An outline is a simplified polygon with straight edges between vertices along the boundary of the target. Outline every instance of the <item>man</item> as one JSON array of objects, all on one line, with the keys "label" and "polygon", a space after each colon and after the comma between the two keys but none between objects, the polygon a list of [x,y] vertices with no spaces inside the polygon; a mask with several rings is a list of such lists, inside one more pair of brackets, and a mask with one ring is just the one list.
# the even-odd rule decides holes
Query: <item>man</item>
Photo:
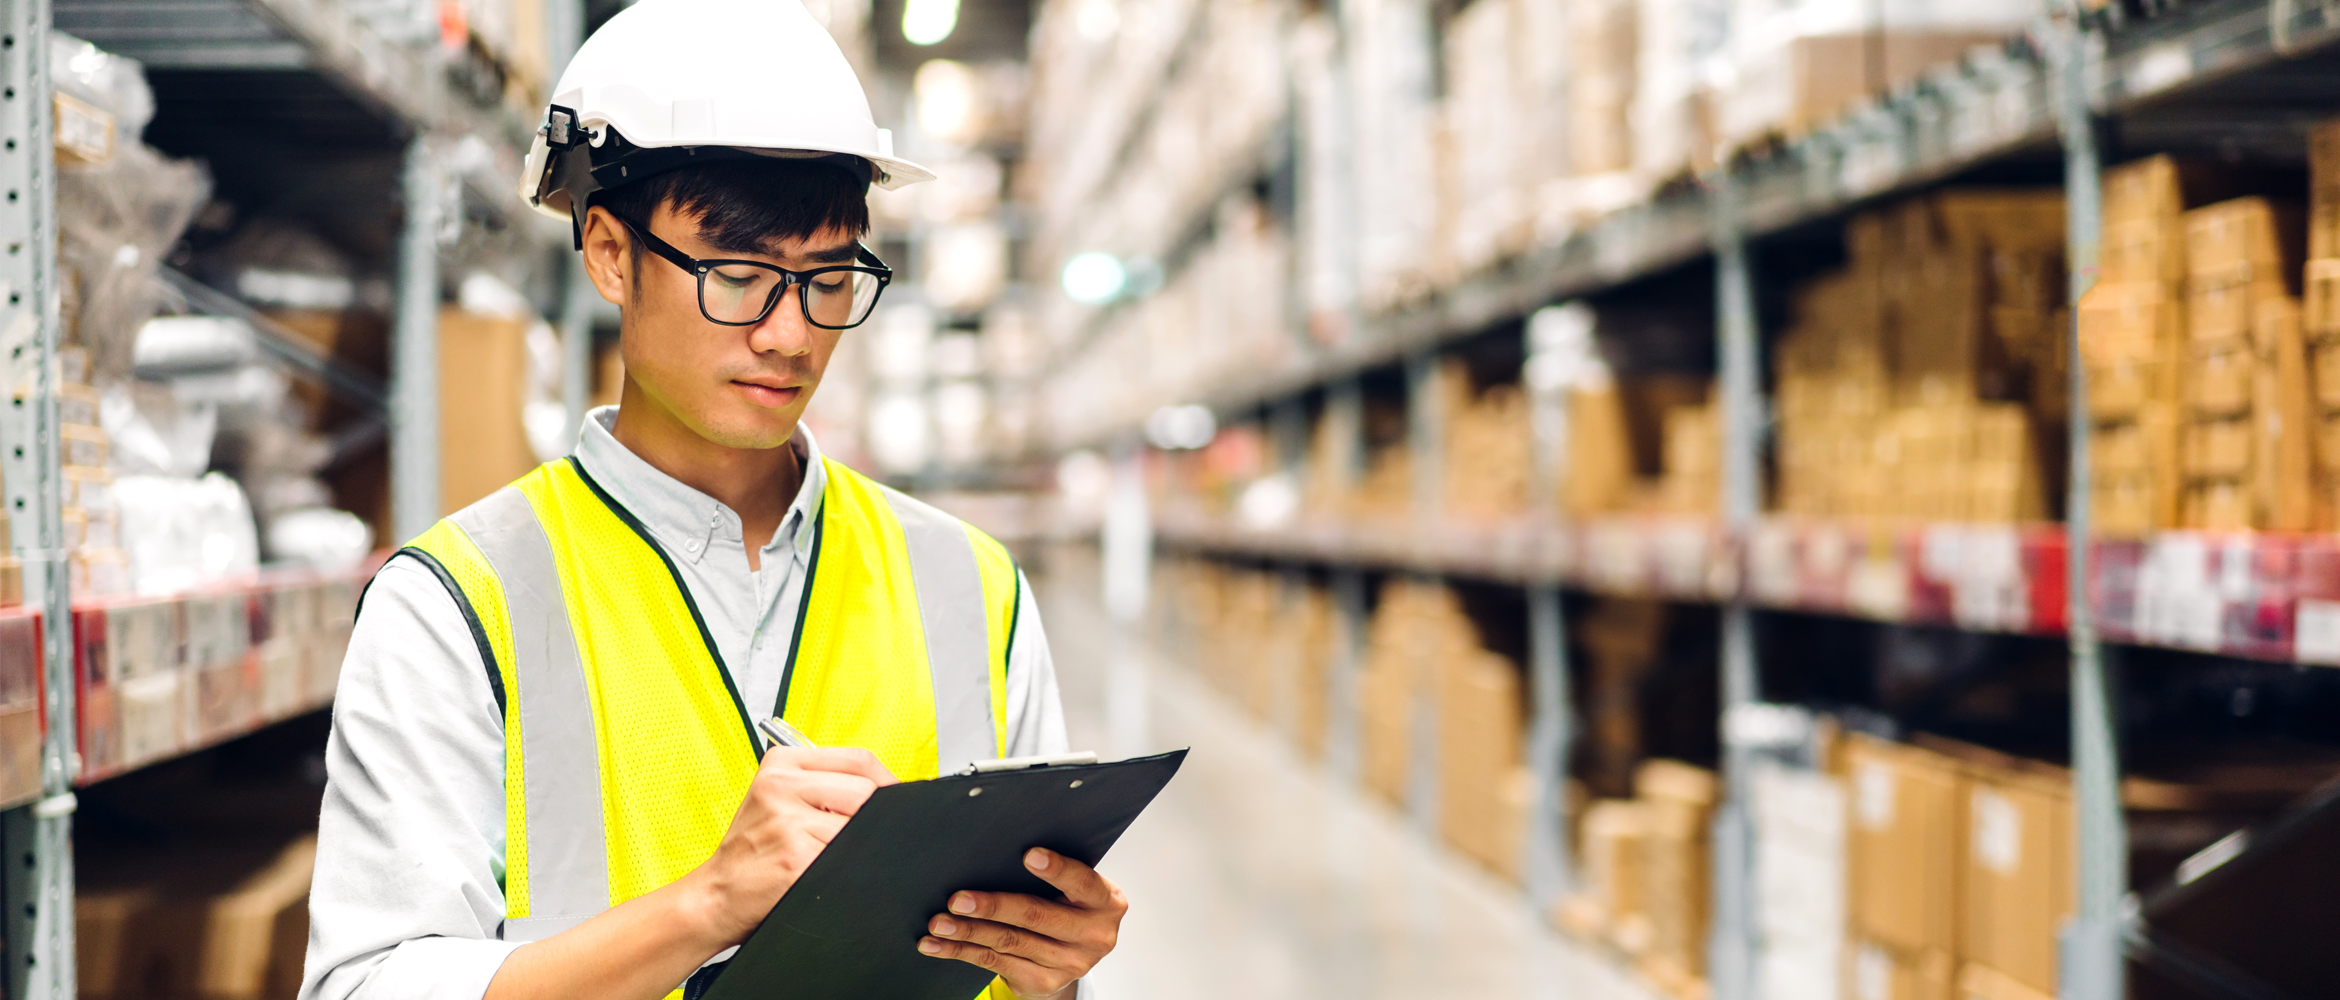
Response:
[{"label": "man", "polygon": [[[642,0],[587,41],[563,77],[523,179],[529,201],[571,219],[590,280],[621,312],[626,380],[618,407],[593,411],[574,452],[440,523],[384,566],[363,601],[336,701],[303,998],[643,999],[698,992],[876,787],[986,759],[1066,750],[1052,665],[1026,582],[996,541],[824,458],[799,419],[839,338],[868,318],[891,273],[856,240],[867,228],[866,190],[930,177],[892,154],[843,55],[796,0]],[[1023,861],[1062,898],[956,892],[903,962],[966,961],[996,973],[989,999],[1064,997],[1113,945],[1125,903],[1115,885],[1079,862],[1036,848]],[[765,748],[754,722],[778,714],[823,749]]]}]

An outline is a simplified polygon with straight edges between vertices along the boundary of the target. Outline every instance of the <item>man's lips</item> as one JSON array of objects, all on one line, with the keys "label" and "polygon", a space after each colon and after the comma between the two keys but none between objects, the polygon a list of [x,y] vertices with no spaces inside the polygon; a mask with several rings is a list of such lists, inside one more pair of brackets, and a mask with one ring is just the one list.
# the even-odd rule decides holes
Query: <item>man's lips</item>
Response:
[{"label": "man's lips", "polygon": [[729,384],[755,404],[771,407],[779,407],[787,405],[798,398],[802,391],[800,386],[778,385],[747,381],[735,380]]}]

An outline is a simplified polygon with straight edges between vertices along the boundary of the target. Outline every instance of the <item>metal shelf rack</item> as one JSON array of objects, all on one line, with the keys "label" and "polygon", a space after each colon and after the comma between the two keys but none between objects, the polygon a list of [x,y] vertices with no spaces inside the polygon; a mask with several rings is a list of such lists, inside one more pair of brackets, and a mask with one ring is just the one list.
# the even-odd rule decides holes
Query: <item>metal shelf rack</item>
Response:
[{"label": "metal shelf rack", "polygon": [[[2064,997],[2109,1000],[2121,996],[2125,853],[2114,711],[2101,643],[2108,640],[2299,663],[2340,663],[2340,537],[2167,532],[2144,538],[2096,538],[2083,492],[2070,499],[2076,515],[2063,525],[1878,525],[1757,517],[1754,474],[1765,442],[1750,262],[1766,245],[1863,206],[2004,164],[2064,168],[2074,302],[2095,277],[2099,161],[2144,152],[2304,155],[2306,130],[2340,103],[2340,8],[2267,0],[2213,0],[2160,6],[2143,18],[2120,6],[2044,19],[2025,35],[1976,51],[1817,130],[1767,148],[1741,150],[1725,164],[1388,312],[1362,317],[1346,337],[1328,345],[1293,333],[1294,350],[1191,391],[1222,414],[1276,413],[1304,394],[1322,391],[1327,413],[1354,418],[1357,376],[1371,369],[1404,368],[1417,501],[1407,525],[1310,521],[1263,530],[1189,509],[1160,512],[1158,535],[1170,547],[1332,567],[1335,591],[1354,592],[1361,569],[1506,582],[1528,588],[1532,749],[1541,802],[1554,802],[1566,744],[1564,623],[1553,595],[1560,587],[1722,604],[1726,802],[1715,832],[1716,915],[1711,953],[1717,1000],[1747,996],[1752,949],[1745,748],[1729,745],[1730,717],[1753,706],[1758,674],[1748,616],[1755,606],[2068,638],[2080,904],[2062,943]],[[1570,297],[1600,293],[1702,262],[1713,266],[1725,433],[1723,517],[1467,523],[1437,514],[1437,403],[1423,376],[1440,349]],[[2088,479],[2085,385],[2074,383],[2073,482]],[[1074,428],[1054,444],[1067,449],[1127,439],[1134,425]],[[1536,831],[1532,854],[1550,854],[1566,824]],[[1546,899],[1554,876],[1537,874],[1529,888]]]},{"label": "metal shelf rack", "polygon": [[[0,849],[11,860],[0,877],[9,996],[45,1000],[74,998],[72,813],[75,786],[182,754],[327,704],[362,575],[269,572],[253,583],[166,598],[74,601],[62,541],[57,352],[60,336],[48,38],[55,28],[145,63],[172,111],[148,135],[204,136],[225,151],[214,169],[249,184],[268,185],[348,167],[352,151],[406,147],[404,192],[374,191],[385,213],[402,203],[405,258],[389,409],[401,487],[401,528],[436,517],[437,402],[428,364],[436,330],[442,221],[464,210],[511,213],[508,186],[533,123],[457,87],[432,39],[393,38],[339,0],[61,0],[0,0],[0,242],[10,406],[0,410],[0,465],[16,556],[26,568],[25,608],[0,615],[0,691],[37,690],[40,746],[0,750]],[[157,739],[126,740],[106,724],[142,698],[179,714]],[[188,659],[160,668],[138,640],[160,634]],[[349,373],[303,355],[307,374],[348,382]],[[0,706],[0,744],[14,736],[12,706]],[[570,32],[581,28],[582,12],[557,5]],[[34,774],[19,774],[18,757],[38,760]],[[343,179],[353,189],[369,183],[362,175]]]}]

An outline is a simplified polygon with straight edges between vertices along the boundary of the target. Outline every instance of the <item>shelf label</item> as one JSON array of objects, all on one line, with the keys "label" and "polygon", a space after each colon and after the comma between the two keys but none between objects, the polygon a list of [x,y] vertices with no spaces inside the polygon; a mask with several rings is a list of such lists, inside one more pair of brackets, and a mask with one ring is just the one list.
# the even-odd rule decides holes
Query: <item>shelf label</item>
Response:
[{"label": "shelf label", "polygon": [[2296,609],[2294,658],[2301,663],[2340,666],[2340,602],[2311,598],[2300,598]]}]

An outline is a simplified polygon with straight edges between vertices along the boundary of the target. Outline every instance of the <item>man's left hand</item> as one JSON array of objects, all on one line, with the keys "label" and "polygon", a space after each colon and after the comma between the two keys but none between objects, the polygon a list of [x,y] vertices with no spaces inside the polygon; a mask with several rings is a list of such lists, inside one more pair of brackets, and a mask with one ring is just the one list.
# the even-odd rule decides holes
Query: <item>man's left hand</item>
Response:
[{"label": "man's left hand", "polygon": [[1071,997],[1072,986],[1116,946],[1119,925],[1128,907],[1121,889],[1087,865],[1039,847],[1025,853],[1025,867],[1064,894],[1056,902],[1022,894],[959,891],[947,902],[951,912],[933,917],[918,950],[929,956],[968,962],[1000,976],[1018,997],[1033,1000]]}]

